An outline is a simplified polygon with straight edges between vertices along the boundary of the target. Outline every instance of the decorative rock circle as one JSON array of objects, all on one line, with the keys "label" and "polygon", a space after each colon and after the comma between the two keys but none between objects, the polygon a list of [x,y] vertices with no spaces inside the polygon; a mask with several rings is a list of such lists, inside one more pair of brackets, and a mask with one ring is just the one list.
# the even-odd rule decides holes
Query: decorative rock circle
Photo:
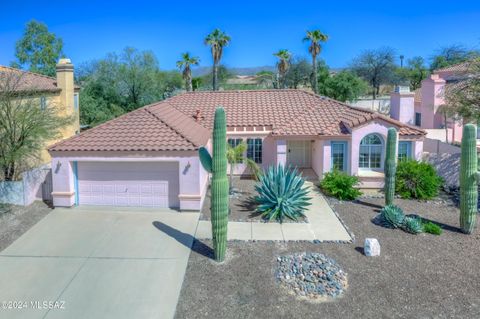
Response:
[{"label": "decorative rock circle", "polygon": [[294,294],[300,297],[305,297],[309,299],[321,299],[340,296],[347,289],[347,276],[336,262],[322,254],[318,253],[301,253],[277,257],[277,266],[275,274],[278,283],[286,288]]}]

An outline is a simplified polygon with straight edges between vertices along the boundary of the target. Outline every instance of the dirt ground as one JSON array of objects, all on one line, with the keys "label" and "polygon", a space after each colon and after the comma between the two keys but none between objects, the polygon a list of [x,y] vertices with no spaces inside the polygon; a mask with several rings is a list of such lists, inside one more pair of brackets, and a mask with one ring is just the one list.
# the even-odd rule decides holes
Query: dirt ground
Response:
[{"label": "dirt ground", "polygon": [[[235,194],[231,195],[229,204],[230,208],[229,221],[245,221],[264,222],[260,214],[254,212],[256,206],[254,199],[257,193],[254,189],[256,182],[254,179],[234,177],[233,186],[234,184]],[[210,187],[207,192],[201,212],[200,220],[211,220],[211,215],[210,208],[211,202],[211,198]],[[285,218],[284,223],[293,222],[307,222],[306,218],[301,217],[296,221]],[[275,222],[273,219],[271,222]]]},{"label": "dirt ground", "polygon": [[1,252],[49,213],[53,209],[49,208],[44,202],[37,201],[27,207],[17,206],[10,206],[10,209],[4,213],[0,213],[0,250]]},{"label": "dirt ground", "polygon": [[[408,213],[415,213],[442,224],[444,231],[441,236],[426,234],[412,235],[399,230],[385,229],[370,222],[383,203],[383,199],[364,199],[355,203],[349,202],[337,203],[334,208],[356,237],[354,244],[333,244],[253,242],[229,242],[227,262],[219,266],[211,260],[211,241],[197,242],[191,254],[175,318],[380,318],[480,318],[480,228],[472,235],[464,235],[457,230],[459,213],[457,207],[437,201],[423,202],[396,199],[396,203]],[[274,269],[278,255],[304,251],[319,252],[335,259],[348,274],[348,289],[343,296],[327,303],[313,303],[297,299],[278,286],[274,278]],[[366,257],[362,254],[365,237],[374,237],[379,239],[382,251],[380,257]]]}]

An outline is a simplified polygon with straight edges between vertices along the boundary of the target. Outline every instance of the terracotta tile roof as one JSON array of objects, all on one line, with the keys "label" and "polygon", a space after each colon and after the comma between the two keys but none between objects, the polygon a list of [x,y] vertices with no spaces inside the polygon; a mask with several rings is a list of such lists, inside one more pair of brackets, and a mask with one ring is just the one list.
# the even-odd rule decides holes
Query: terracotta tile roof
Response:
[{"label": "terracotta tile roof", "polygon": [[167,100],[169,104],[189,116],[194,117],[200,111],[200,123],[211,130],[213,122],[214,107],[221,106],[225,107],[227,118],[227,126],[236,127],[268,126],[273,128],[273,135],[294,135],[313,136],[320,135],[333,136],[349,134],[347,127],[353,127],[361,123],[377,118],[383,119],[401,128],[399,134],[418,135],[425,135],[424,131],[418,128],[410,127],[386,117],[365,109],[355,108],[335,100],[299,90],[259,90],[203,92],[191,92],[176,96]]},{"label": "terracotta tile roof", "polygon": [[[9,78],[16,83],[12,86],[19,92],[26,91],[53,92],[57,92],[61,90],[57,85],[57,81],[56,78],[43,75],[10,67],[0,65],[0,78]],[[75,85],[75,89],[79,89],[79,85]]]},{"label": "terracotta tile roof", "polygon": [[433,72],[435,73],[444,72],[448,72],[463,73],[468,72],[472,65],[472,61],[468,61],[446,67],[444,68],[438,69]]},{"label": "terracotta tile roof", "polygon": [[349,129],[376,119],[384,120],[398,127],[400,135],[412,135],[421,136],[425,134],[423,130],[407,125],[368,110],[352,107],[337,101],[300,90],[251,90],[243,91],[193,92],[182,94],[137,110],[89,130],[77,136],[51,147],[50,151],[125,151],[129,150],[146,151],[173,150],[193,150],[206,143],[211,135],[215,107],[225,107],[228,127],[266,127],[272,130],[272,135],[283,136],[294,135],[299,136],[336,136],[349,134]]},{"label": "terracotta tile roof", "polygon": [[190,118],[165,103],[157,103],[131,112],[93,128],[71,138],[58,143],[50,147],[48,151],[167,151],[178,150],[182,151],[195,150],[206,144],[210,136],[210,132]]}]

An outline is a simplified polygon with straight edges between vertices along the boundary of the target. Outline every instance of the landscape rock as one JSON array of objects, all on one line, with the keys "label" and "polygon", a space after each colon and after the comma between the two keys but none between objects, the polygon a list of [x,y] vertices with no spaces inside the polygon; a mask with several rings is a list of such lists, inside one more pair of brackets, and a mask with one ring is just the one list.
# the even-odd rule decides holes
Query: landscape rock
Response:
[{"label": "landscape rock", "polygon": [[336,297],[343,293],[347,287],[347,276],[334,260],[318,253],[302,253],[291,255],[277,257],[277,268],[275,274],[277,281],[296,295],[312,299],[316,299],[328,297]]},{"label": "landscape rock", "polygon": [[377,239],[375,238],[367,238],[365,239],[364,250],[364,254],[367,256],[380,256],[380,245]]}]

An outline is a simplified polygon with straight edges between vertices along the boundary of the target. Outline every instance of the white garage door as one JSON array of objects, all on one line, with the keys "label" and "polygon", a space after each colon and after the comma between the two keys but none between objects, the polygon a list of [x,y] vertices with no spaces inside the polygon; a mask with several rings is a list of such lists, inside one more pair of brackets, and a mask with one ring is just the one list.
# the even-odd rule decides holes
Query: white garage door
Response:
[{"label": "white garage door", "polygon": [[135,206],[150,207],[174,208],[179,207],[179,186],[178,182],[179,178],[178,163],[174,162],[78,162],[78,173],[79,205]]}]

